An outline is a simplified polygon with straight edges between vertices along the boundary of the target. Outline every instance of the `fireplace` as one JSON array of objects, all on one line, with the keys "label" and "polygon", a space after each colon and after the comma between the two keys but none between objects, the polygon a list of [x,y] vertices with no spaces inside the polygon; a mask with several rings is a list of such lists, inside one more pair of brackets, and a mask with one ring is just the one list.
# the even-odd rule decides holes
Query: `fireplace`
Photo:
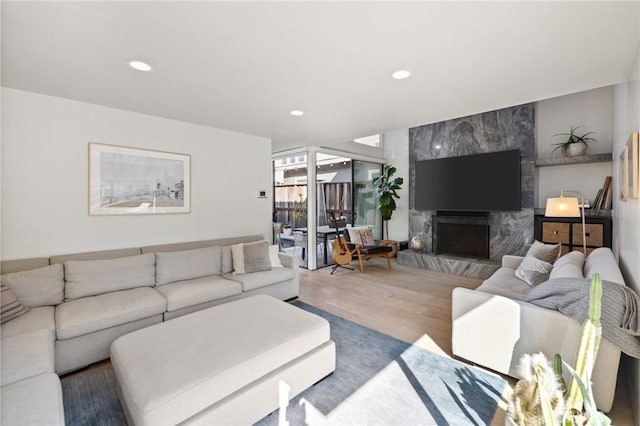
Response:
[{"label": "fireplace", "polygon": [[464,257],[483,259],[489,259],[489,224],[488,213],[484,212],[461,212],[439,211],[433,217],[433,250],[435,254],[446,254]]}]

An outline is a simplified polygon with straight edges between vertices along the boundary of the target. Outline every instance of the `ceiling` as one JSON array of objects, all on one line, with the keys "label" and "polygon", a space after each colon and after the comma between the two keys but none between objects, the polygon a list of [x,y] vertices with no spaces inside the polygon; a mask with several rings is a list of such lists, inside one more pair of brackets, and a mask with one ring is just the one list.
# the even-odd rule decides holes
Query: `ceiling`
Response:
[{"label": "ceiling", "polygon": [[[404,128],[618,83],[627,79],[638,45],[638,2],[355,2],[172,2],[164,1],[56,2],[2,1],[2,85],[9,87],[272,138],[274,151],[304,145],[325,146],[376,133]],[[129,59],[142,59],[155,69],[147,74],[131,70],[125,62]],[[411,78],[394,81],[389,74],[400,69],[411,70]],[[295,118],[288,113],[297,108],[306,114]]]}]

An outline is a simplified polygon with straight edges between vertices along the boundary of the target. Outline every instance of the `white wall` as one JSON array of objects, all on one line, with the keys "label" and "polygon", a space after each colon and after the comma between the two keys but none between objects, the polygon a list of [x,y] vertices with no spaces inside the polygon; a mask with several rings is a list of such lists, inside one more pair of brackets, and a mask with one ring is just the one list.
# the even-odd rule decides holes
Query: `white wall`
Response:
[{"label": "white wall", "polygon": [[389,222],[389,237],[391,240],[404,241],[408,239],[409,235],[409,132],[407,128],[390,132],[384,134],[383,143],[385,162],[396,167],[397,171],[395,176],[404,178],[404,183],[401,190],[397,194],[401,197],[396,201],[397,209]]},{"label": "white wall", "polygon": [[[270,237],[272,198],[257,199],[257,189],[264,189],[271,195],[271,143],[268,139],[177,121],[22,91],[2,88],[2,259],[11,259],[86,251],[254,234]],[[191,154],[191,214],[124,216],[88,216],[88,145],[89,141]]]},{"label": "white wall", "polygon": [[[536,158],[548,158],[561,155],[560,151],[552,152],[555,143],[564,142],[566,138],[552,135],[569,132],[571,126],[585,126],[578,130],[578,134],[590,131],[596,132],[592,135],[598,141],[588,145],[588,154],[607,153],[613,152],[613,86],[601,88],[550,99],[538,102],[536,110]],[[558,196],[561,189],[571,189],[581,191],[586,199],[593,200],[602,186],[606,176],[612,176],[612,162],[581,165],[567,165],[537,168],[536,185],[536,207],[544,207],[547,198]]]},{"label": "white wall", "polygon": [[[640,199],[621,201],[617,196],[614,200],[614,245],[616,254],[627,285],[640,294]],[[614,164],[616,172],[614,176],[614,193],[618,194],[617,170],[620,165],[618,158],[632,132],[640,130],[640,86],[639,82],[640,64],[639,60],[640,50],[638,50],[634,64],[627,83],[616,85],[614,95]],[[640,360],[624,357],[623,367],[627,370],[624,376],[628,378],[628,383],[637,426],[640,426]]]}]

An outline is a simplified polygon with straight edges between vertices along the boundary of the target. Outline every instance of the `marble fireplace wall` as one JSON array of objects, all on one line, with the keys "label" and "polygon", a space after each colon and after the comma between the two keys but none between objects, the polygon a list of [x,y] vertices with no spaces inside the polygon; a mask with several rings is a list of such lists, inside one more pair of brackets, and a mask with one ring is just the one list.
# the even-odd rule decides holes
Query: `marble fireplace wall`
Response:
[{"label": "marble fireplace wall", "polygon": [[500,260],[504,254],[524,254],[533,239],[533,229],[535,172],[534,168],[535,152],[535,103],[522,105],[422,126],[409,129],[409,231],[411,237],[423,233],[426,250],[432,253],[432,216],[437,212],[433,210],[416,210],[415,205],[416,184],[415,179],[415,161],[519,149],[521,154],[521,190],[520,211],[489,212],[490,236],[490,260]]}]

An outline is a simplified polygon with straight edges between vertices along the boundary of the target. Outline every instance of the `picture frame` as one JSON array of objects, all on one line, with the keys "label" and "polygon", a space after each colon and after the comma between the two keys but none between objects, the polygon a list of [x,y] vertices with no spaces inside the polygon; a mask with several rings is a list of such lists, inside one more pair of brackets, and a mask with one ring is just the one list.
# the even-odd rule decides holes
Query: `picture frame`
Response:
[{"label": "picture frame", "polygon": [[89,161],[89,195],[89,215],[129,215],[162,214],[183,214],[190,213],[191,206],[190,167],[191,158],[189,154],[178,153],[90,142],[88,147]]},{"label": "picture frame", "polygon": [[639,136],[638,132],[633,132],[626,144],[628,161],[628,166],[627,171],[629,190],[629,198],[636,199],[639,197],[639,170],[640,166],[639,157]]},{"label": "picture frame", "polygon": [[627,141],[620,156],[619,173],[620,199],[624,201],[631,199],[637,199],[639,195],[639,170],[640,166],[639,155],[639,136],[638,132],[633,132]]},{"label": "picture frame", "polygon": [[619,183],[620,201],[626,201],[629,199],[628,168],[629,170],[628,155],[628,151],[627,146],[625,146],[619,157],[620,162],[619,165]]}]

